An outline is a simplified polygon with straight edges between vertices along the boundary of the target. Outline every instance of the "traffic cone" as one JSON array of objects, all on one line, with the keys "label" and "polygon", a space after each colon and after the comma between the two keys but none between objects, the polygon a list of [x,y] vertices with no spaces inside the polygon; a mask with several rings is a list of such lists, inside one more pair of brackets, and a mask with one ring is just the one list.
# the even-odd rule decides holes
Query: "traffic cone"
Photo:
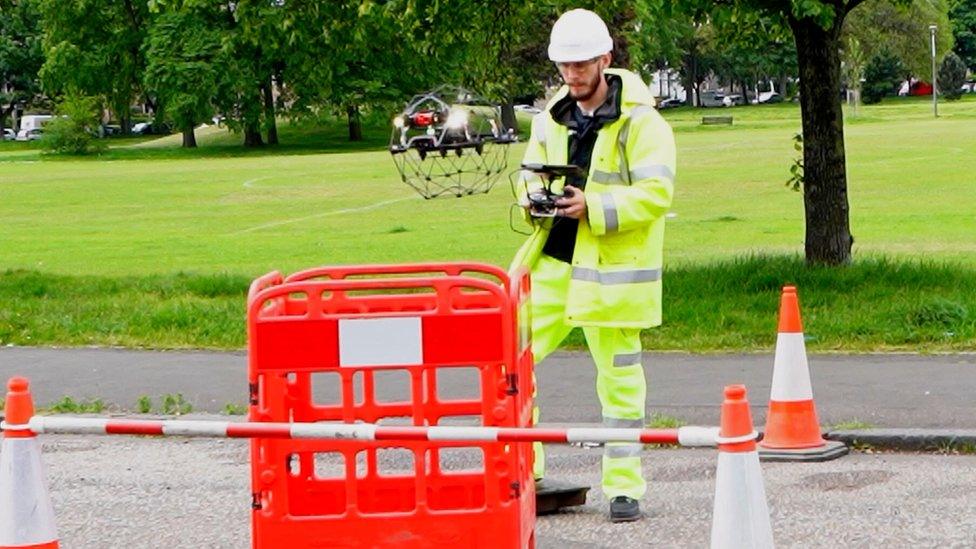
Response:
[{"label": "traffic cone", "polygon": [[745,387],[741,385],[730,385],[724,389],[725,398],[721,410],[721,422],[718,444],[719,451],[711,538],[711,549],[760,549],[773,547],[773,539],[761,470],[755,442],[757,434],[754,430]]},{"label": "traffic cone", "polygon": [[59,545],[54,513],[44,475],[40,452],[35,433],[29,430],[28,423],[35,412],[27,378],[14,377],[9,380],[6,398],[6,418],[2,424],[3,440],[0,446],[0,549],[57,549]]},{"label": "traffic cone", "polygon": [[842,442],[823,440],[814,402],[796,288],[792,286],[784,286],[782,293],[771,393],[763,440],[759,444],[759,458],[768,461],[827,461],[846,454],[849,450]]}]

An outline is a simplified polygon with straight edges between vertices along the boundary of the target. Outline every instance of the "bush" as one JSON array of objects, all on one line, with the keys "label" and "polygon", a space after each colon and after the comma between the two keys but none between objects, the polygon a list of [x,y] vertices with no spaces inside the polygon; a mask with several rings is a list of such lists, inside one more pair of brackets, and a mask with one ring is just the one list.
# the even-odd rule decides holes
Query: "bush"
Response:
[{"label": "bush", "polygon": [[99,104],[95,98],[80,96],[70,96],[61,102],[55,112],[59,115],[45,125],[43,137],[41,141],[42,147],[49,152],[59,154],[86,154],[101,148],[101,145],[96,145],[93,139],[97,133],[100,122]]},{"label": "bush", "polygon": [[900,60],[888,51],[884,50],[874,56],[868,63],[864,72],[864,81],[862,89],[862,101],[866,104],[875,104],[880,102],[883,97],[896,93],[905,71]]},{"label": "bush", "polygon": [[962,94],[962,86],[966,81],[967,68],[963,61],[954,53],[950,52],[944,59],[940,67],[938,74],[938,92],[948,100],[956,100],[960,98]]}]

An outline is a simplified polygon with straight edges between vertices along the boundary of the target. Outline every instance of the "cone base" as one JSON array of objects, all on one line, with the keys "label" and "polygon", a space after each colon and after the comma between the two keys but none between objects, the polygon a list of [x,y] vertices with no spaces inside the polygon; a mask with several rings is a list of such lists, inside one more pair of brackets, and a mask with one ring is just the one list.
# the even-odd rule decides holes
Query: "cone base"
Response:
[{"label": "cone base", "polygon": [[845,455],[849,453],[849,449],[843,442],[824,440],[825,444],[819,447],[799,449],[783,449],[765,448],[760,445],[758,449],[760,461],[768,462],[821,462],[833,460]]}]

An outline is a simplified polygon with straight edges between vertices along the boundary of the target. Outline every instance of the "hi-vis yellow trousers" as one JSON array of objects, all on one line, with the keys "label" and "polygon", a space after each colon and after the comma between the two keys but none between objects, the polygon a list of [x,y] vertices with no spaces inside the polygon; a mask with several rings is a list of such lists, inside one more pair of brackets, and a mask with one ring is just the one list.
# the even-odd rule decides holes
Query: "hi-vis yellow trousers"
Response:
[{"label": "hi-vis yellow trousers", "polygon": [[[604,426],[616,428],[643,428],[646,384],[641,362],[640,329],[584,327],[583,331],[592,357],[597,369],[597,394],[601,403]],[[531,280],[532,348],[536,365],[556,349],[573,328],[563,321],[571,271],[570,265],[543,254],[532,269]],[[605,447],[602,463],[602,486],[607,499],[624,495],[638,500],[647,489],[641,470],[641,443],[636,443],[609,444]],[[534,475],[537,480],[543,478],[545,470],[545,459],[542,443],[535,443]],[[534,410],[534,420],[539,421],[539,410],[537,406]]]}]

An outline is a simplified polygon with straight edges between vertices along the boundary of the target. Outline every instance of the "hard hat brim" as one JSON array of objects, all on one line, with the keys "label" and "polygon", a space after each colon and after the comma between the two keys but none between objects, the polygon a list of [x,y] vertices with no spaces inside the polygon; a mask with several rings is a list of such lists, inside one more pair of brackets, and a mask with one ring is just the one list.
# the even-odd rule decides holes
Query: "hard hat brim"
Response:
[{"label": "hard hat brim", "polygon": [[548,48],[548,54],[550,61],[558,63],[563,62],[578,62],[587,61],[596,57],[612,52],[612,42],[609,44],[600,44],[598,47],[590,46],[586,48],[575,48],[563,46],[556,44],[550,44]]}]

